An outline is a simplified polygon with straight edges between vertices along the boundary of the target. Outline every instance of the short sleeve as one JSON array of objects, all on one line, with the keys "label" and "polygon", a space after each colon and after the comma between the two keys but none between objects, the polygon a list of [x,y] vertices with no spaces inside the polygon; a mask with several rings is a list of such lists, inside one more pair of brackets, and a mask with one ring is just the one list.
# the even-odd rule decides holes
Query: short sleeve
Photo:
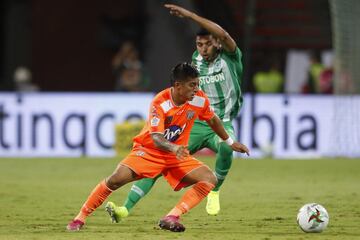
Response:
[{"label": "short sleeve", "polygon": [[164,131],[164,123],[165,115],[161,106],[153,102],[150,106],[150,110],[149,115],[148,124],[150,131],[150,133],[163,133]]},{"label": "short sleeve", "polygon": [[234,52],[227,52],[224,50],[222,51],[222,55],[223,54],[236,61],[241,61],[242,54],[239,48],[237,46]]},{"label": "short sleeve", "polygon": [[204,95],[205,99],[205,103],[204,106],[202,110],[199,114],[198,118],[203,121],[205,121],[209,120],[214,117],[215,114],[213,109],[210,104],[210,102],[206,95]]}]

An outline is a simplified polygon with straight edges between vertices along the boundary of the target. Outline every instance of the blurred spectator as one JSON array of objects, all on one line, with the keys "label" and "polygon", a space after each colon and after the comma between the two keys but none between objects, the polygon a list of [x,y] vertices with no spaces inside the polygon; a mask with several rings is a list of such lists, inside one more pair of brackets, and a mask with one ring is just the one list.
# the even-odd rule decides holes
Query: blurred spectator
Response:
[{"label": "blurred spectator", "polygon": [[132,92],[139,92],[148,90],[149,84],[149,80],[145,73],[143,65],[139,57],[139,53],[137,49],[134,44],[130,41],[125,41],[120,47],[118,51],[112,60],[112,68],[116,78],[115,91]]},{"label": "blurred spectator", "polygon": [[333,92],[333,83],[334,73],[333,68],[326,68],[320,73],[319,80],[319,93],[326,94],[332,94]]},{"label": "blurred spectator", "polygon": [[273,62],[270,68],[266,66],[263,70],[258,72],[254,75],[253,80],[254,85],[256,93],[279,93],[283,92],[284,80],[284,78],[282,74],[279,69],[279,65],[278,62]]},{"label": "blurred spectator", "polygon": [[22,66],[20,66],[15,69],[13,78],[14,80],[15,86],[15,90],[18,91],[25,92],[38,91],[39,89],[40,88],[36,85],[32,83],[32,74],[30,70],[26,67]]},{"label": "blurred spectator", "polygon": [[320,88],[320,75],[324,68],[323,64],[321,64],[320,58],[320,54],[316,52],[312,52],[310,56],[310,64],[308,74],[307,82],[305,86],[303,88],[303,92],[308,93],[321,93]]}]

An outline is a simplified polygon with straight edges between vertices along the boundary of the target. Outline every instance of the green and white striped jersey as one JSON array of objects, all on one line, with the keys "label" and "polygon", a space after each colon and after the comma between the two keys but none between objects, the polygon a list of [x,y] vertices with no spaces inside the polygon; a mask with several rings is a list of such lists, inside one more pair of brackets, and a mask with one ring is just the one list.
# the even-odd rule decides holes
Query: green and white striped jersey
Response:
[{"label": "green and white striped jersey", "polygon": [[243,101],[242,93],[240,87],[243,68],[241,61],[241,57],[242,55],[240,50],[237,46],[235,52],[231,53],[221,50],[221,51],[213,62],[209,63],[203,59],[197,50],[193,53],[192,60],[200,74],[199,81],[200,79],[200,89],[206,93],[215,112],[224,122],[233,120],[237,116]]}]

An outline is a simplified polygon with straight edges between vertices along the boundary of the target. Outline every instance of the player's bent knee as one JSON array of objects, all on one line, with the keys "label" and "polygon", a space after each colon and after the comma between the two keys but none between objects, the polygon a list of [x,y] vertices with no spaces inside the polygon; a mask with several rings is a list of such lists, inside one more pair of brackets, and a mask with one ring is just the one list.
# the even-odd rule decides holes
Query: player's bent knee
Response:
[{"label": "player's bent knee", "polygon": [[106,179],[106,184],[109,189],[114,190],[118,189],[120,187],[118,183],[117,185],[116,179],[115,181],[112,177],[112,175]]},{"label": "player's bent knee", "polygon": [[128,183],[136,179],[136,175],[132,170],[125,166],[119,166],[113,173],[113,174],[106,179],[106,184],[111,190],[115,190]]},{"label": "player's bent knee", "polygon": [[212,171],[209,171],[207,175],[206,176],[203,181],[209,182],[211,184],[215,186],[217,183],[217,179],[215,175]]},{"label": "player's bent knee", "polygon": [[112,190],[116,190],[122,186],[123,185],[124,185],[123,181],[117,176],[115,175],[117,174],[112,174],[111,176],[106,179],[106,185]]}]

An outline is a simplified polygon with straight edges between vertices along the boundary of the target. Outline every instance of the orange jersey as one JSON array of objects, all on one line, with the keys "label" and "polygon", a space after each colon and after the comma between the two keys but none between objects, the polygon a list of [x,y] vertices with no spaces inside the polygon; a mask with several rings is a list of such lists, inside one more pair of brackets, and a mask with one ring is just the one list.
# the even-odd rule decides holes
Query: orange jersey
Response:
[{"label": "orange jersey", "polygon": [[151,137],[151,133],[161,133],[169,141],[175,144],[187,146],[191,130],[195,119],[205,120],[205,121],[210,119],[215,115],[210,105],[209,99],[203,91],[199,90],[194,97],[192,101],[188,101],[180,106],[176,106],[172,99],[171,92],[171,88],[167,88],[155,96],[150,106],[149,116],[145,126],[140,133],[134,139],[134,148],[142,147],[146,148],[147,152],[157,155],[166,155],[173,154],[162,150],[156,147]]}]

